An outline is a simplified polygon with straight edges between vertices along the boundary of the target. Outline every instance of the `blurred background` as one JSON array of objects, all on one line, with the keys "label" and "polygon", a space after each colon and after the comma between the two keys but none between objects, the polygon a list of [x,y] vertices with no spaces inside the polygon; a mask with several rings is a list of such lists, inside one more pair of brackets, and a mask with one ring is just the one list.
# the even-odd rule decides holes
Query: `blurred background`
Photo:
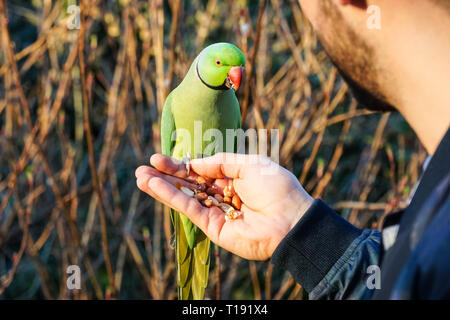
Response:
[{"label": "blurred background", "polygon": [[[244,119],[243,128],[280,129],[280,164],[292,171],[312,195],[323,199],[357,227],[377,228],[386,214],[405,206],[409,194],[420,174],[426,154],[406,122],[397,114],[376,114],[360,108],[322,49],[310,25],[302,13],[297,1],[195,0],[186,1],[138,0],[100,1],[0,0],[0,299],[176,299],[174,253],[169,244],[171,224],[167,209],[136,188],[134,172],[137,166],[148,163],[150,155],[160,150],[159,121],[165,97],[180,82],[194,58],[208,44],[221,41],[232,42],[242,49],[247,58],[246,73],[243,84],[237,93]],[[212,259],[207,299],[306,299],[307,295],[286,271],[274,270],[270,262],[248,262],[221,249],[220,254],[220,278],[214,270],[217,260]],[[79,265],[81,272],[81,290],[69,290],[66,285],[68,265]]]}]

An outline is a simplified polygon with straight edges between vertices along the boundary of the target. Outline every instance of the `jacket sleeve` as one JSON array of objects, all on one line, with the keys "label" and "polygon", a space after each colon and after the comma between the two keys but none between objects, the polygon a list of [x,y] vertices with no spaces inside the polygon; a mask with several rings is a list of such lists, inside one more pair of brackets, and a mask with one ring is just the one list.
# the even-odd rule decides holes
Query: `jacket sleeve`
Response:
[{"label": "jacket sleeve", "polygon": [[371,274],[367,268],[372,265],[378,266],[380,249],[381,233],[375,230],[359,229],[349,223],[318,198],[296,225],[281,242],[274,252],[271,259],[275,267],[288,270],[292,275],[297,283],[301,284],[308,293],[310,299],[365,299],[370,298],[374,286],[366,286]]}]

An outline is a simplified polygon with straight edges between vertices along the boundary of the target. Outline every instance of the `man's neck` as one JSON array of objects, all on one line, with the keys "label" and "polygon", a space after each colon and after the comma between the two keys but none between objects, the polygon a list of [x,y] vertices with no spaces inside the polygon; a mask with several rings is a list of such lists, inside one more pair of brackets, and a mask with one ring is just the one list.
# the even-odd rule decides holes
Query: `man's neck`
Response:
[{"label": "man's neck", "polygon": [[[402,112],[402,114],[414,130],[422,144],[430,155],[434,154],[440,142],[449,128],[448,111],[440,113],[439,108],[433,108],[426,104],[424,104],[421,109],[412,108]],[[450,108],[450,105],[446,104],[447,108]]]},{"label": "man's neck", "polygon": [[410,6],[405,14],[409,14],[408,19],[401,19],[394,25],[389,26],[390,33],[389,40],[392,45],[390,49],[391,54],[388,58],[391,62],[392,88],[390,94],[395,97],[395,105],[414,130],[429,154],[433,154],[450,125],[450,61],[449,57],[450,51],[450,41],[448,35],[450,28],[450,21],[446,12],[432,7],[426,8],[427,10]]}]

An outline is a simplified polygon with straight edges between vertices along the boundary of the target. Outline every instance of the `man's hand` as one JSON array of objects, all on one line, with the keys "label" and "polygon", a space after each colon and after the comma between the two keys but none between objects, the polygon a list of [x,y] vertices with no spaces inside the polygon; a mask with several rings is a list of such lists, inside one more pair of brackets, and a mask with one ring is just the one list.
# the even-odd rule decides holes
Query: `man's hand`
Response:
[{"label": "man's hand", "polygon": [[[152,155],[150,162],[156,169],[146,166],[141,166],[136,170],[137,184],[140,189],[160,201],[182,213],[186,214],[213,242],[231,252],[247,259],[254,260],[265,260],[271,257],[273,252],[281,241],[295,225],[311,205],[313,200],[302,187],[294,175],[285,169],[264,157],[255,155],[229,154],[222,153],[207,158],[191,160],[191,175],[188,177],[184,164],[176,161],[169,157],[158,154]],[[186,186],[190,184],[186,179],[197,175],[214,180],[214,184],[221,189],[228,184],[228,180],[232,178],[235,191],[242,200],[242,216],[235,220],[226,222],[224,212],[216,207],[207,208],[201,205],[197,200],[186,195],[175,187],[177,181]]]}]

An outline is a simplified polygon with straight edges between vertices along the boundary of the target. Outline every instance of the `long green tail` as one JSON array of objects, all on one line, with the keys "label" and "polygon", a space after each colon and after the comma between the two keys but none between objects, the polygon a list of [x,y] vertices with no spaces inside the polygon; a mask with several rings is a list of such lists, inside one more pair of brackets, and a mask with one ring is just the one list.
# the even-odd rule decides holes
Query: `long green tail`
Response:
[{"label": "long green tail", "polygon": [[177,268],[178,298],[181,300],[192,300],[190,299],[201,300],[204,298],[205,289],[207,285],[210,265],[210,241],[201,230],[196,227],[186,216],[172,209],[171,214],[175,235],[175,253]]}]

